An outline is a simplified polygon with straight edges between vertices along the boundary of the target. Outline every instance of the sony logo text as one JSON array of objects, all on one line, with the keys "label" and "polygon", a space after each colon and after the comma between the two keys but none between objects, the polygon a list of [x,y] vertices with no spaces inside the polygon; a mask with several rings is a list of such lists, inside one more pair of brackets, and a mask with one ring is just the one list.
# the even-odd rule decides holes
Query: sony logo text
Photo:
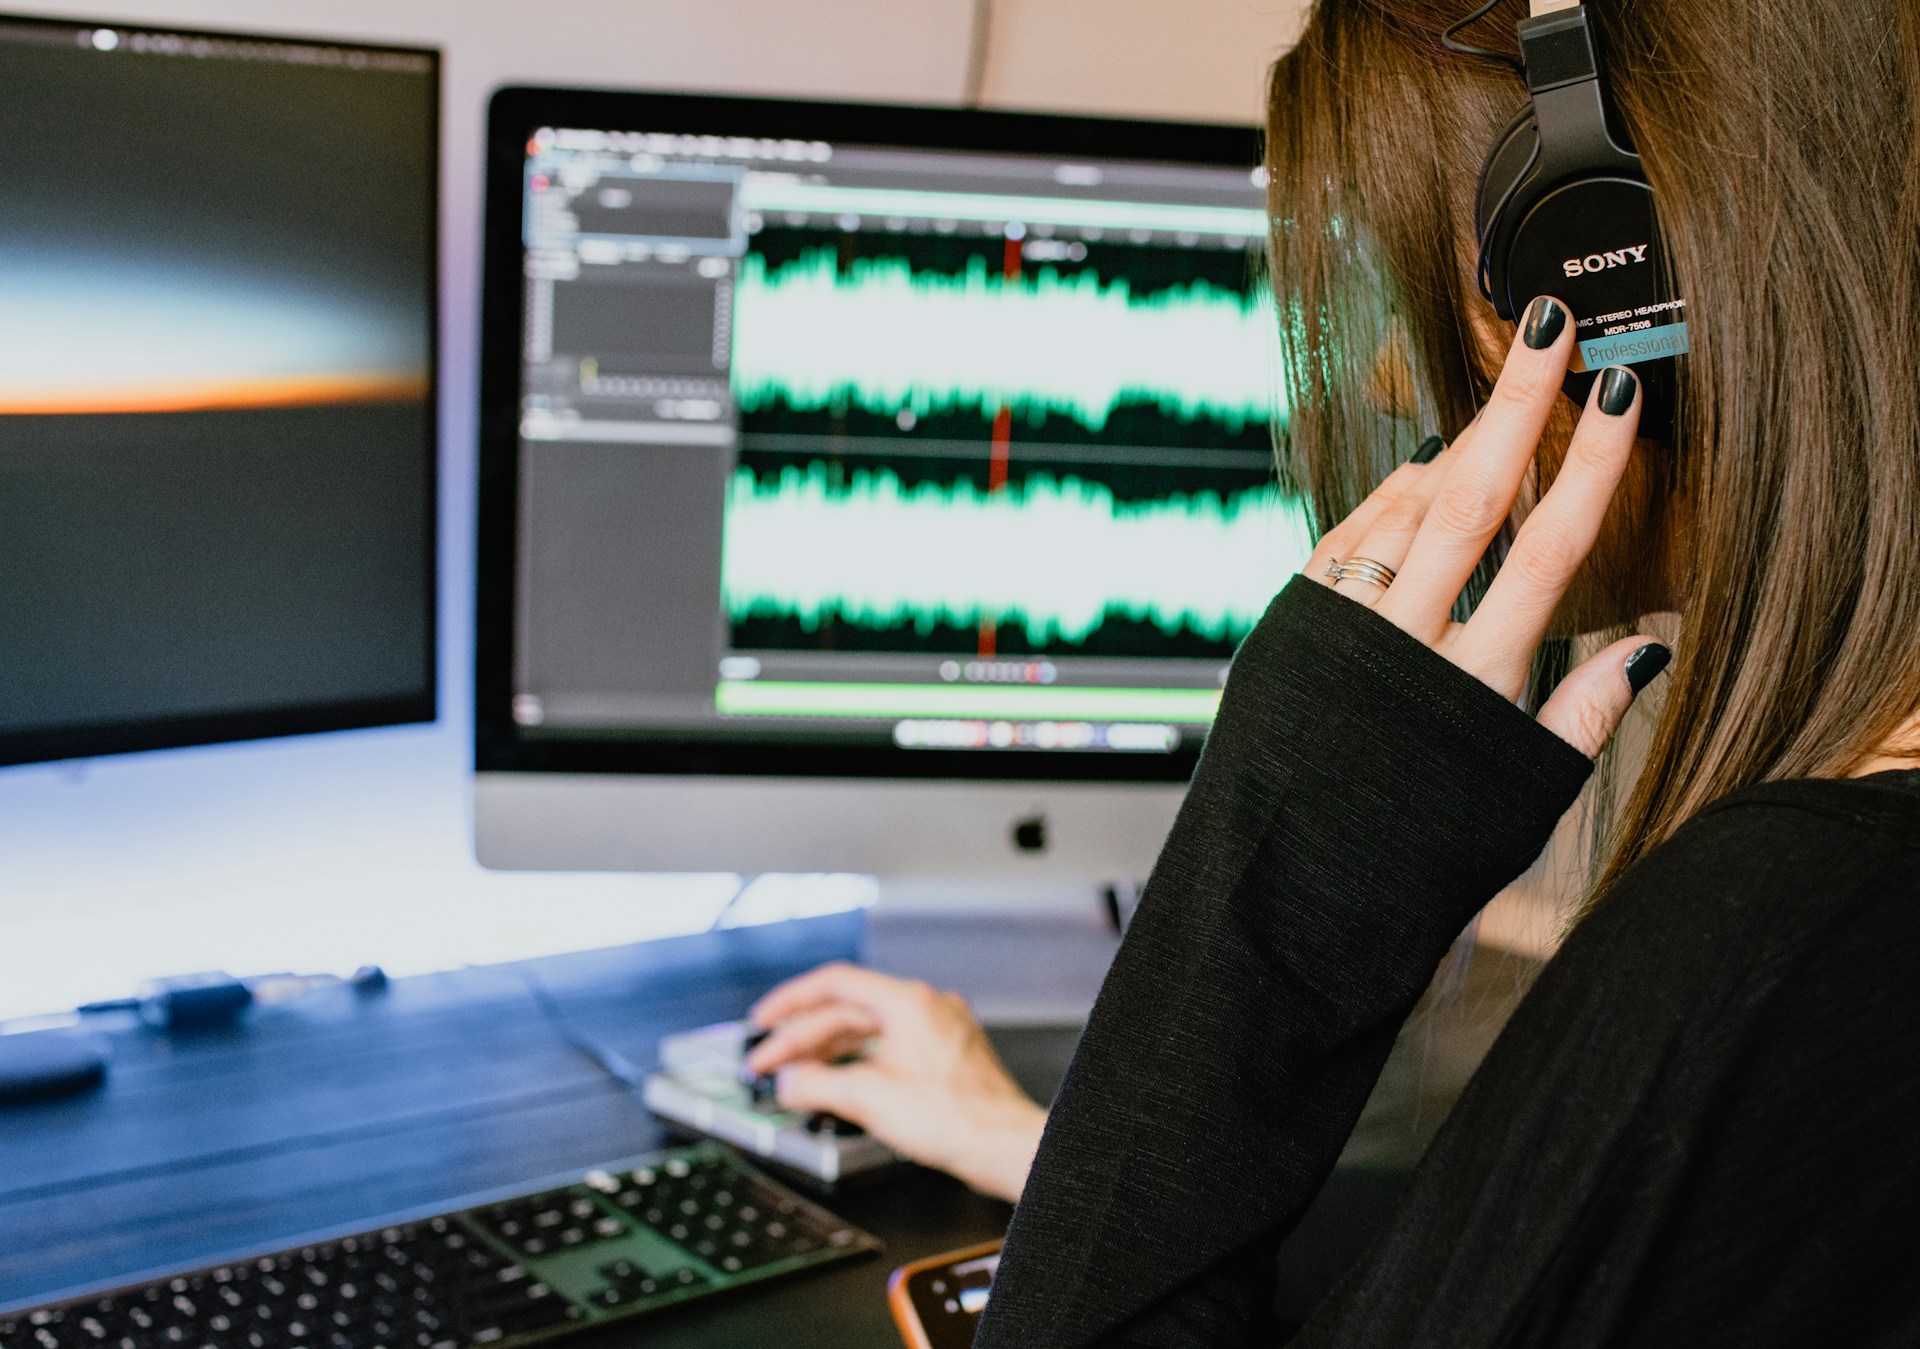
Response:
[{"label": "sony logo text", "polygon": [[1650,245],[1640,245],[1588,256],[1583,259],[1568,259],[1563,264],[1563,270],[1568,277],[1578,277],[1585,273],[1595,273],[1622,266],[1646,262]]}]

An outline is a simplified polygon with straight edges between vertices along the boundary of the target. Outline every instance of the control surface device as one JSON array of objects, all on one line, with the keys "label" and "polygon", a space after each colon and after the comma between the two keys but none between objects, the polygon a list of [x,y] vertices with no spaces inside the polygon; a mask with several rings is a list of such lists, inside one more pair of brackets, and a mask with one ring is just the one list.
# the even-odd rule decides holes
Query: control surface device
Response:
[{"label": "control surface device", "polygon": [[830,1116],[782,1109],[775,1100],[771,1080],[757,1079],[745,1068],[745,1057],[757,1032],[744,1022],[724,1022],[661,1040],[659,1071],[646,1078],[643,1099],[650,1110],[676,1125],[732,1144],[751,1153],[829,1183],[893,1166],[901,1160],[890,1148],[852,1126]]}]

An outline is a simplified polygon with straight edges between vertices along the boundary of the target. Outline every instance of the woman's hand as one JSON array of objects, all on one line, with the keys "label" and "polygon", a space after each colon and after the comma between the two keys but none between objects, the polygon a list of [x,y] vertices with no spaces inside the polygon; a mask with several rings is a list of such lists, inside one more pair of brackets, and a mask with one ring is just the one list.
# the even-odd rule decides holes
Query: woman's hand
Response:
[{"label": "woman's hand", "polygon": [[[1641,404],[1638,378],[1623,368],[1611,368],[1597,384],[1553,485],[1526,519],[1489,590],[1468,623],[1453,622],[1451,609],[1490,543],[1507,522],[1563,383],[1576,338],[1572,316],[1560,302],[1542,297],[1530,307],[1493,394],[1477,419],[1433,463],[1403,465],[1318,545],[1303,574],[1372,609],[1510,700],[1518,700],[1554,612],[1593,543],[1634,448]],[[1671,654],[1647,636],[1617,642],[1573,670],[1538,714],[1540,723],[1590,757],[1598,754],[1617,729],[1637,692],[1664,667]],[[1337,581],[1328,572],[1333,561],[1368,559],[1398,573],[1384,586],[1351,574]]]},{"label": "woman's hand", "polygon": [[856,1124],[911,1160],[951,1173],[982,1193],[1017,1201],[1045,1124],[1046,1111],[1028,1098],[1007,1072],[962,997],[848,964],[835,962],[782,984],[763,997],[749,1013],[753,1023],[772,1032],[750,1055],[746,1065],[757,1074],[777,1073],[779,1103],[787,1109],[827,1112]]}]

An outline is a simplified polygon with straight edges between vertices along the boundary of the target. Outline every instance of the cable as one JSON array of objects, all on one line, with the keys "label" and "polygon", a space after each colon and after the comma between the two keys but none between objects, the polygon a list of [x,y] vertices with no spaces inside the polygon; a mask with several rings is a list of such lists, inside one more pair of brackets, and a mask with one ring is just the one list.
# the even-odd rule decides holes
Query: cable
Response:
[{"label": "cable", "polygon": [[969,26],[967,62],[964,73],[961,94],[961,106],[970,109],[982,107],[987,77],[994,10],[994,0],[973,0],[971,21]]},{"label": "cable", "polygon": [[[544,1085],[536,1089],[470,1101],[211,1151],[206,1153],[135,1165],[107,1172],[9,1189],[0,1179],[0,1203],[13,1204],[131,1182],[188,1173],[203,1167],[222,1166],[269,1158],[302,1149],[332,1146],[362,1138],[399,1133],[472,1118],[479,1111],[489,1118],[520,1105],[549,1105],[577,1100],[585,1104],[605,1088],[597,1084],[590,1087]],[[521,971],[518,980],[569,1046],[597,1063],[608,1075],[637,1094],[643,1089],[644,1073],[623,1055],[577,1029],[536,975]],[[466,970],[480,970],[486,967],[467,965]]]},{"label": "cable", "polygon": [[[636,1095],[643,1091],[646,1073],[620,1052],[579,1027],[565,1011],[545,984],[533,970],[525,968],[511,972],[525,988],[545,1019],[567,1045],[591,1061],[615,1081]],[[707,930],[710,933],[719,930],[743,897],[763,876],[743,876],[737,888],[718,912]]]},{"label": "cable", "polygon": [[742,899],[763,877],[759,876],[747,877],[743,875],[737,888],[715,915],[706,931],[709,935],[722,929]]},{"label": "cable", "polygon": [[630,1091],[637,1093],[644,1089],[644,1073],[622,1054],[581,1029],[574,1023],[535,972],[522,969],[516,973],[545,1018],[566,1044],[596,1064],[610,1077]]},{"label": "cable", "polygon": [[1459,42],[1456,35],[1489,15],[1503,0],[1485,0],[1474,11],[1445,30],[1442,35],[1442,44],[1448,50],[1456,54],[1493,60],[1508,65],[1525,76],[1525,63],[1514,55]]}]

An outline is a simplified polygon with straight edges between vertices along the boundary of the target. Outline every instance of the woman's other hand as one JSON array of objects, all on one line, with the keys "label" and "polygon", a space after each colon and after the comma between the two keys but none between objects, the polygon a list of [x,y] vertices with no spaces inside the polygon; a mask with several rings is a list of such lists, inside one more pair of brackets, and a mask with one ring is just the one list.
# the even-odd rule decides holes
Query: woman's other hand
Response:
[{"label": "woman's other hand", "polygon": [[[1610,367],[1597,383],[1556,479],[1524,522],[1486,595],[1466,624],[1452,621],[1453,605],[1492,541],[1509,519],[1562,386],[1575,345],[1574,321],[1565,306],[1545,296],[1530,306],[1493,394],[1477,419],[1431,464],[1405,464],[1323,539],[1303,574],[1363,604],[1513,701],[1521,697],[1536,653],[1565,592],[1591,548],[1634,448],[1641,404],[1639,381],[1629,369]],[[1570,673],[1539,712],[1539,722],[1591,758],[1610,740],[1639,690],[1665,667],[1671,653],[1644,635],[1613,644]],[[1334,561],[1371,560],[1396,573],[1385,586],[1353,574],[1337,580],[1328,571]]]},{"label": "woman's other hand", "polygon": [[772,1033],[751,1052],[746,1064],[755,1074],[776,1074],[779,1102],[785,1109],[827,1112],[856,1124],[909,1159],[951,1173],[980,1192],[1017,1202],[1044,1126],[1047,1112],[1024,1094],[1005,1069],[963,997],[845,963],[833,963],[786,982],[768,993],[750,1012],[751,1021]]}]

